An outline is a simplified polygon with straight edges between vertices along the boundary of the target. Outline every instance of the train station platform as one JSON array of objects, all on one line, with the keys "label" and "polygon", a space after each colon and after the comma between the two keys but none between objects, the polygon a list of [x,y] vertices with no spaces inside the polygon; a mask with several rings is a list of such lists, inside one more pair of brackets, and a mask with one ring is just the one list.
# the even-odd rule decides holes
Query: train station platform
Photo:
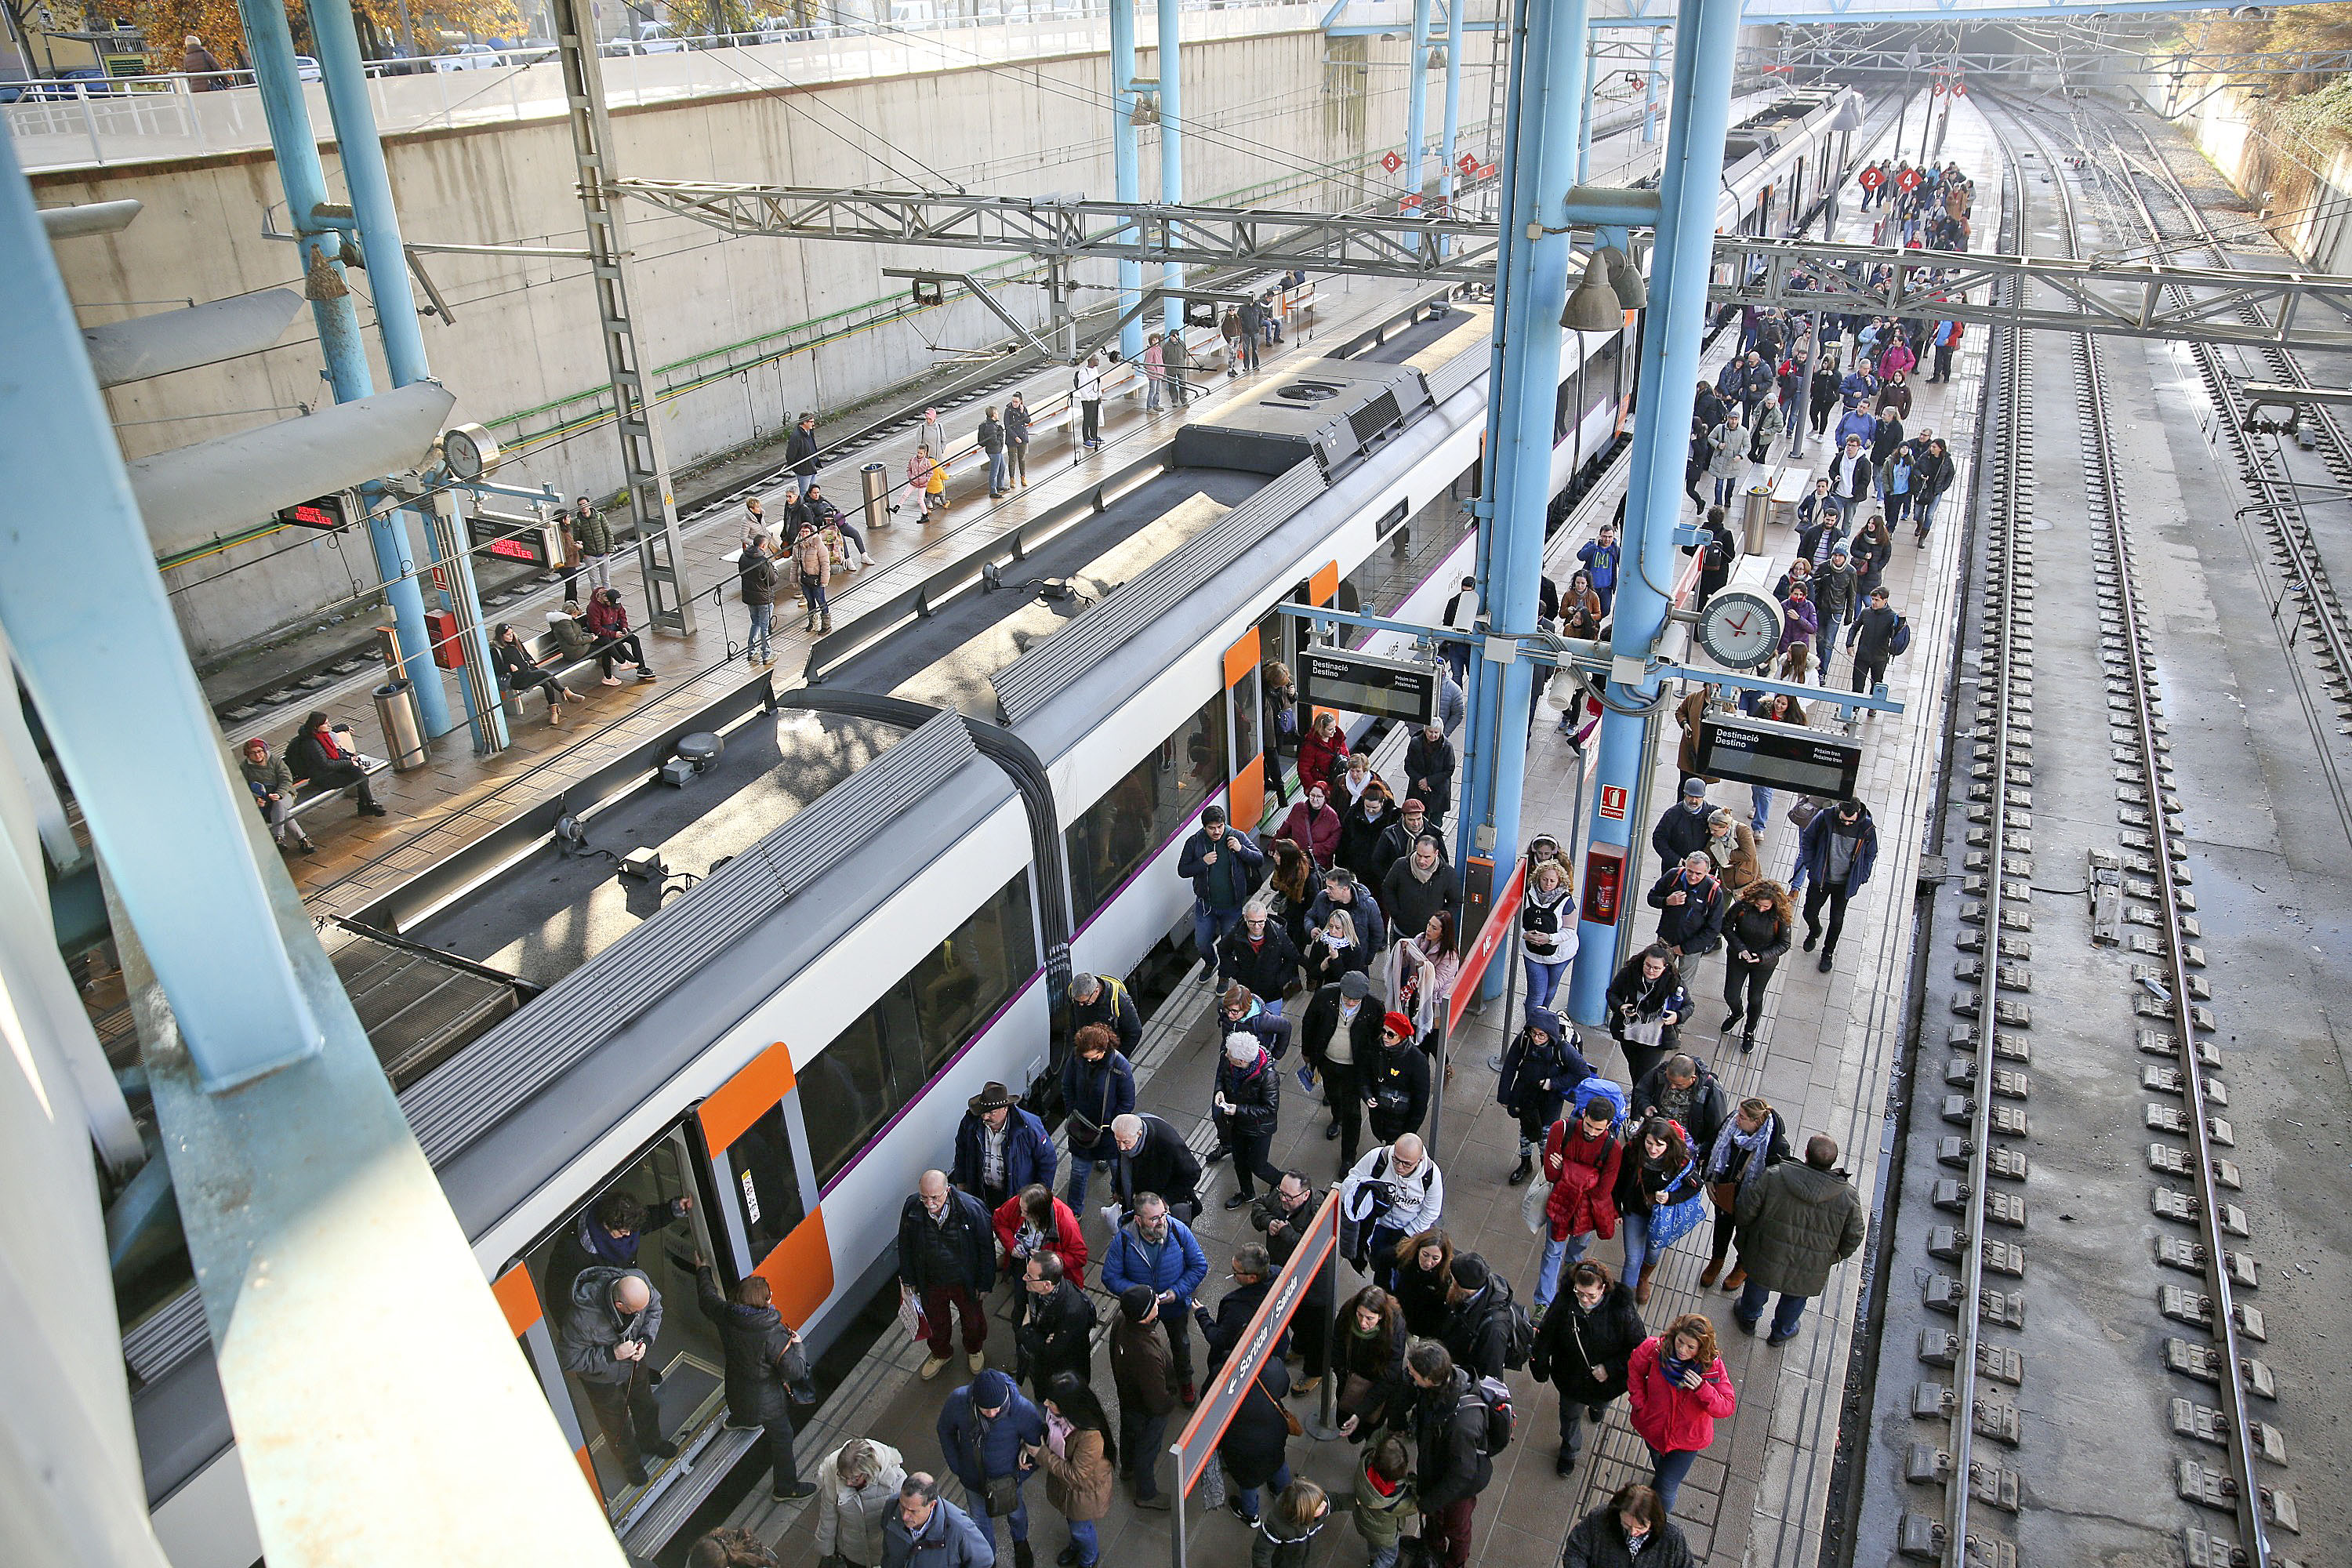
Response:
[{"label": "train station platform", "polygon": [[[1905,711],[1860,722],[1865,754],[1859,792],[1880,826],[1879,868],[1850,909],[1836,966],[1825,974],[1800,950],[1780,964],[1752,1055],[1721,1033],[1722,956],[1701,958],[1685,971],[1695,1013],[1679,1044],[1707,1061],[1732,1099],[1761,1094],[1781,1112],[1794,1144],[1818,1131],[1835,1138],[1866,1203],[1879,1187],[1885,1109],[1903,1030],[1917,883],[1942,871],[1921,864],[1919,826],[1932,808],[1944,740],[1973,437],[1986,358],[1980,333],[1958,354],[1949,384],[1916,387],[1912,431],[1926,426],[1951,440],[1960,471],[1924,548],[1905,526],[1884,579],[1915,629],[1911,652],[1890,665],[1887,686]],[[1705,1226],[1667,1252],[1643,1317],[1654,1331],[1686,1310],[1713,1319],[1740,1405],[1683,1485],[1675,1516],[1702,1563],[1811,1566],[1821,1556],[1865,1254],[1841,1267],[1789,1344],[1776,1349],[1737,1332],[1722,1289],[1701,1289]],[[1454,1042],[1437,1147],[1447,1192],[1444,1226],[1459,1251],[1477,1251],[1530,1302],[1540,1246],[1519,1218],[1523,1189],[1506,1183],[1517,1158],[1517,1123],[1496,1104],[1493,1068],[1517,1020],[1498,1002],[1470,1016]],[[1473,1561],[1495,1568],[1547,1568],[1559,1561],[1566,1530],[1621,1486],[1648,1478],[1648,1458],[1620,1401],[1571,1478],[1556,1477],[1556,1399],[1549,1387],[1512,1373],[1518,1432],[1477,1508]],[[916,1378],[924,1350],[891,1328],[821,1409],[802,1438],[803,1471],[849,1436],[877,1438],[936,1474],[940,1400],[967,1379],[957,1363],[929,1384]],[[1217,1037],[1207,989],[1186,983],[1150,1017],[1136,1063],[1141,1109],[1170,1120],[1199,1152],[1214,1144],[1208,1113]],[[1584,759],[1558,736],[1547,701],[1528,752],[1524,827],[1572,837]],[[1284,1063],[1282,1121],[1273,1160],[1323,1186],[1340,1173],[1322,1107],[1289,1077],[1296,1055]],[[1229,1163],[1207,1173],[1195,1230],[1210,1266],[1200,1298],[1211,1306],[1227,1289],[1234,1250],[1257,1238],[1244,1210],[1222,1206],[1235,1188]],[[1977,181],[1978,244],[1990,246],[2001,171],[1983,121],[1969,108],[1954,116],[1942,151]],[[1171,1552],[1169,1515],[1134,1510],[1123,1486],[1099,1531],[1105,1562],[1161,1561]],[[807,1505],[772,1504],[757,1486],[727,1518],[797,1553],[814,1554]],[[1287,1450],[1295,1473],[1322,1484],[1344,1510],[1361,1447],[1297,1437]],[[1244,1527],[1193,1498],[1192,1561],[1238,1563],[1250,1545]],[[1787,881],[1798,843],[1783,791],[1759,844],[1766,875]],[[1338,1512],[1310,1556],[1315,1568],[1359,1563],[1363,1544]],[[991,1300],[990,1364],[1011,1370],[1013,1291],[1002,1283]],[[1043,1558],[1067,1539],[1035,1484],[1029,1489],[1033,1540]],[[1678,781],[1669,736],[1645,807],[1650,819],[1674,804]],[[1624,1063],[1603,1032],[1586,1029],[1586,1052],[1602,1071],[1624,1078]],[[1582,534],[1564,529],[1550,546],[1551,575],[1564,581]],[[1638,825],[1636,893],[1655,878],[1647,822]],[[1726,784],[1709,796],[1747,818],[1748,787]],[[1779,521],[1767,535],[1778,566],[1793,546],[1792,522]],[[1835,237],[1867,238],[1875,216],[1847,212]],[[1096,1257],[1109,1234],[1098,1211],[1080,1216]],[[1803,467],[1825,471],[1831,449],[1810,437]],[[1597,1242],[1588,1256],[1616,1267],[1622,1246]],[[1726,332],[1705,363],[1717,370],[1737,334]],[[1579,512],[1604,518],[1613,500],[1603,492]],[[1340,1300],[1363,1282],[1341,1265]],[[1811,714],[1816,725],[1837,722],[1826,704]],[[1843,689],[1851,668],[1842,658],[1831,677]],[[1093,1288],[1106,1322],[1114,1304]],[[1098,1355],[1096,1387],[1110,1387]]]}]

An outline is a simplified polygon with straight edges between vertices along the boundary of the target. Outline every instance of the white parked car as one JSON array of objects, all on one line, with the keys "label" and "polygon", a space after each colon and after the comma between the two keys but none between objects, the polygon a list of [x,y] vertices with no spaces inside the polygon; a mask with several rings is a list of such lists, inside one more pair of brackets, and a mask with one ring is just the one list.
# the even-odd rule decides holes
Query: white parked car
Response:
[{"label": "white parked car", "polygon": [[644,22],[638,26],[636,43],[638,52],[650,55],[682,52],[687,46],[666,23]]},{"label": "white parked car", "polygon": [[499,51],[486,44],[472,43],[460,45],[451,52],[435,57],[434,65],[436,71],[448,72],[490,68],[504,66],[507,62]]},{"label": "white parked car", "polygon": [[296,56],[299,80],[306,82],[318,82],[322,80],[322,69],[315,58],[305,56]]}]

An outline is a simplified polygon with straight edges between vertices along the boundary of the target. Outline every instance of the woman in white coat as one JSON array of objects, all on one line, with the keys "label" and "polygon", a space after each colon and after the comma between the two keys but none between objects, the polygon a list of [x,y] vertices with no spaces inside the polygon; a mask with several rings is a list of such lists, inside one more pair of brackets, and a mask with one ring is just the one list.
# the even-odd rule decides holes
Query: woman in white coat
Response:
[{"label": "woman in white coat", "polygon": [[899,1452],[878,1441],[860,1438],[849,1440],[820,1460],[815,1477],[818,1488],[816,1546],[821,1561],[830,1567],[879,1568],[884,1562],[884,1527],[895,1514],[906,1471]]}]

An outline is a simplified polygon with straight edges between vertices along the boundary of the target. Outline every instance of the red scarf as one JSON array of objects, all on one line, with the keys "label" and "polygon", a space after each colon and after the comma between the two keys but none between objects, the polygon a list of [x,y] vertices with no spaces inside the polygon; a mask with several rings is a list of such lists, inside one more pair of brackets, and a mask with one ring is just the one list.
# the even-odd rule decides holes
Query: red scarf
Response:
[{"label": "red scarf", "polygon": [[330,729],[322,728],[313,731],[313,738],[317,741],[328,760],[341,760],[341,755],[332,737]]}]

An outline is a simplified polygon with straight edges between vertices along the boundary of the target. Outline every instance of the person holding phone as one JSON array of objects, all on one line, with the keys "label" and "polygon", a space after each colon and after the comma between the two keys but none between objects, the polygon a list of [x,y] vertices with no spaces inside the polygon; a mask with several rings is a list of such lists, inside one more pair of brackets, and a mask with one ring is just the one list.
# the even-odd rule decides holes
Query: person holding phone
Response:
[{"label": "person holding phone", "polygon": [[1649,1448],[1654,1466],[1653,1486],[1664,1510],[1670,1512],[1681,1484],[1697,1458],[1714,1440],[1716,1421],[1734,1415],[1738,1397],[1717,1352],[1714,1326],[1705,1315],[1691,1313],[1674,1320],[1664,1333],[1645,1339],[1633,1352],[1626,1373],[1632,1426]]}]

